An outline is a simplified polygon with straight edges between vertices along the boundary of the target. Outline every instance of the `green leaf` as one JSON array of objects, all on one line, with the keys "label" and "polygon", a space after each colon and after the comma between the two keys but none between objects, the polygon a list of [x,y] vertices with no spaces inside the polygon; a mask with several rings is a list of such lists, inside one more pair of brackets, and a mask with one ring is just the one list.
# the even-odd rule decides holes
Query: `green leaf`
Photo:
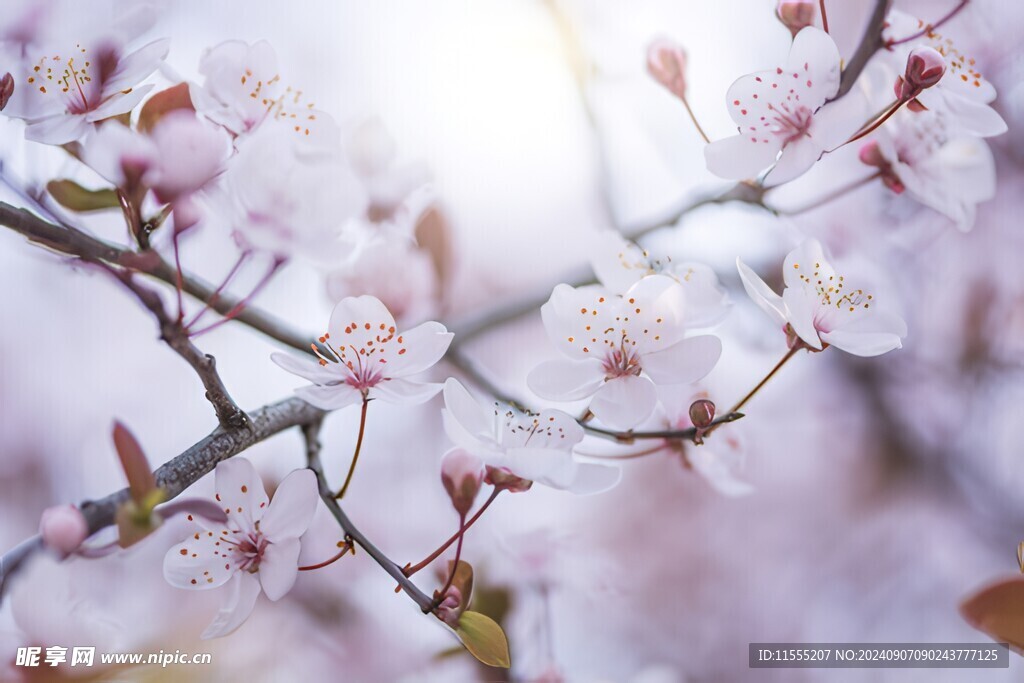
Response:
[{"label": "green leaf", "polygon": [[472,655],[482,663],[493,667],[510,668],[510,657],[507,639],[502,629],[495,621],[483,614],[472,611],[466,611],[461,615],[456,632],[460,639]]},{"label": "green leaf", "polygon": [[116,192],[112,189],[91,190],[84,188],[73,181],[66,179],[50,181],[47,185],[47,189],[56,201],[66,208],[78,212],[86,212],[95,211],[118,207],[119,203]]}]

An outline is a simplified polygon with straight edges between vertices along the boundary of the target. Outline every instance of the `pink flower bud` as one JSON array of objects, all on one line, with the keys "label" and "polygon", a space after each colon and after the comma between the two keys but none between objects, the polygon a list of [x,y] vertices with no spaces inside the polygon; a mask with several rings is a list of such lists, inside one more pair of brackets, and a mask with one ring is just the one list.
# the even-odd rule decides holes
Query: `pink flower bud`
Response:
[{"label": "pink flower bud", "polygon": [[524,492],[530,489],[533,483],[531,480],[524,479],[515,475],[506,468],[497,468],[488,466],[486,469],[485,482],[492,485],[498,489],[508,490],[511,493],[520,492]]},{"label": "pink flower bud", "polygon": [[459,619],[463,610],[460,607],[462,603],[462,594],[459,588],[452,584],[448,589],[443,599],[439,604],[437,608],[437,616],[452,628],[457,628]]},{"label": "pink flower bud", "polygon": [[65,556],[69,555],[77,549],[88,535],[88,523],[78,508],[72,505],[68,504],[47,508],[42,514],[40,522],[40,531],[44,544]]},{"label": "pink flower bud", "polygon": [[939,82],[945,73],[946,65],[944,57],[933,48],[925,46],[918,46],[912,51],[908,58],[905,75],[897,79],[895,86],[895,93],[898,98],[904,101],[911,100],[916,97],[924,90],[933,86]]},{"label": "pink flower bud", "polygon": [[905,186],[899,178],[888,159],[886,159],[882,153],[877,141],[871,140],[863,145],[858,152],[858,156],[861,162],[867,165],[875,167],[879,169],[881,179],[886,187],[895,193],[900,194],[905,190]]},{"label": "pink flower bud", "polygon": [[776,14],[778,18],[790,31],[794,38],[803,28],[814,25],[817,9],[814,0],[782,0],[778,3]]},{"label": "pink flower bud", "polygon": [[647,70],[654,79],[678,98],[684,99],[686,88],[685,72],[687,60],[686,54],[682,47],[668,39],[663,38],[655,41],[649,46],[647,54]]},{"label": "pink flower bud", "polygon": [[689,416],[692,423],[697,429],[705,429],[711,425],[715,417],[716,407],[714,403],[707,399],[700,399],[693,402],[689,409]]},{"label": "pink flower bud", "polygon": [[13,94],[15,85],[13,76],[8,71],[0,80],[0,110],[3,110],[6,106]]},{"label": "pink flower bud", "polygon": [[462,449],[452,449],[446,453],[442,460],[441,467],[441,476],[442,482],[457,512],[461,515],[466,515],[471,508],[479,491],[483,478],[483,463],[478,457]]}]

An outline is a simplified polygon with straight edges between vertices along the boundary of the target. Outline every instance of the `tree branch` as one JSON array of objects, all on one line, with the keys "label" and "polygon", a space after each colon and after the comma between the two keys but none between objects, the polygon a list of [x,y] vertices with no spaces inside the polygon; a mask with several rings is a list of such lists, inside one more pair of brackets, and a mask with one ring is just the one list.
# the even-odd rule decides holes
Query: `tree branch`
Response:
[{"label": "tree branch", "polygon": [[882,35],[891,0],[876,0],[874,9],[860,43],[849,61],[843,70],[839,88],[832,100],[836,100],[848,93],[874,54],[885,46]]}]

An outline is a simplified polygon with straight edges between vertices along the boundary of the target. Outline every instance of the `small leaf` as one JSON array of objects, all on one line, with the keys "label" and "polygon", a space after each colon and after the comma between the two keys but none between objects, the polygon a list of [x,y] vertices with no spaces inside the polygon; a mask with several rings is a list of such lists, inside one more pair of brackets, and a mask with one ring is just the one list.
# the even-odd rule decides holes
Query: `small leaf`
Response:
[{"label": "small leaf", "polygon": [[147,459],[139,443],[127,428],[121,422],[115,422],[113,430],[113,437],[114,445],[127,478],[132,499],[137,505],[144,505],[148,497],[156,488],[155,480]]},{"label": "small leaf", "polygon": [[463,643],[472,655],[482,663],[493,667],[510,668],[510,657],[507,639],[501,627],[489,617],[478,612],[466,611],[461,615],[456,632]]},{"label": "small leaf", "polygon": [[419,246],[429,254],[438,280],[438,292],[442,299],[447,291],[447,285],[452,272],[453,262],[450,229],[444,216],[436,206],[429,206],[420,216],[415,227],[415,238]]},{"label": "small leaf", "polygon": [[47,185],[47,189],[56,201],[66,208],[78,212],[86,212],[95,211],[118,207],[119,203],[116,192],[112,189],[89,190],[68,179],[50,181]]},{"label": "small leaf", "polygon": [[[472,566],[467,562],[460,560],[451,585],[461,592],[461,602],[458,609],[459,614],[468,608],[472,597],[474,574]],[[453,562],[449,561],[449,571],[451,571]]]},{"label": "small leaf", "polygon": [[119,506],[115,514],[115,521],[119,534],[118,542],[121,548],[127,548],[142,540],[158,528],[163,521],[161,516],[153,511],[153,507],[163,500],[163,490],[157,489],[150,494],[152,500],[143,505],[137,505],[132,499]]},{"label": "small leaf", "polygon": [[975,628],[987,634],[998,642],[1008,642],[1013,649],[1019,653],[1024,650],[1024,577],[1015,576],[998,580],[984,587],[967,598],[960,604],[960,612],[963,618]]},{"label": "small leaf", "polygon": [[140,132],[146,133],[152,130],[161,118],[171,111],[182,109],[195,111],[190,97],[188,84],[183,82],[155,94],[148,100],[141,110],[137,126]]}]

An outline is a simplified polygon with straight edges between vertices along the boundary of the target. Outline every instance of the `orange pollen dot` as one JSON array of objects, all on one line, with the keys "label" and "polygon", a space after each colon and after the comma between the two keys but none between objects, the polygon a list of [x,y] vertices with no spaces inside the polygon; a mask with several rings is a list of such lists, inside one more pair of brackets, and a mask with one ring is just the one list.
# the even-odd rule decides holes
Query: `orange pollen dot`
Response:
[{"label": "orange pollen dot", "polygon": [[367,330],[371,329],[371,327],[370,323],[365,323],[365,329]]},{"label": "orange pollen dot", "polygon": [[574,341],[574,337],[570,337],[572,336],[568,337],[568,342],[572,343]]},{"label": "orange pollen dot", "polygon": [[187,549],[184,549],[184,548],[180,550],[180,554],[183,555],[183,556],[188,554]]}]

